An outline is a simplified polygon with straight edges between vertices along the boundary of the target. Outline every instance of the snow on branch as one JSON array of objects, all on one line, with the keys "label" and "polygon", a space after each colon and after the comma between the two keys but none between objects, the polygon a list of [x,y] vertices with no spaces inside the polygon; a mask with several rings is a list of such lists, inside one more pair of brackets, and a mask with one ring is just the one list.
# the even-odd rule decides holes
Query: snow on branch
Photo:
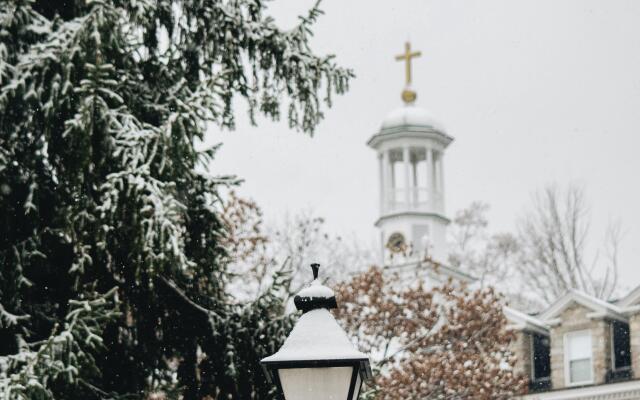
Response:
[{"label": "snow on branch", "polygon": [[0,329],[8,328],[12,326],[17,325],[22,321],[28,320],[30,316],[26,315],[16,315],[11,313],[6,310],[2,304],[0,304]]},{"label": "snow on branch", "polygon": [[70,300],[70,310],[67,315],[62,330],[56,325],[48,339],[38,343],[23,343],[19,353],[0,357],[0,397],[7,400],[17,400],[37,398],[44,399],[55,399],[49,387],[59,378],[63,378],[66,382],[77,384],[83,367],[94,362],[92,351],[102,346],[101,332],[103,323],[114,318],[118,315],[116,303],[116,287],[108,292],[90,299]]}]

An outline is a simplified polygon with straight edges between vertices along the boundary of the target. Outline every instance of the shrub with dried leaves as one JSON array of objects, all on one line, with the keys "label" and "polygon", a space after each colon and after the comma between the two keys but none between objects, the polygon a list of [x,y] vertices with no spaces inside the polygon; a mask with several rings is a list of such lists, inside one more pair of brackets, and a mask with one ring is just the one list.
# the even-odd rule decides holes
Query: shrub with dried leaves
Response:
[{"label": "shrub with dried leaves", "polygon": [[351,336],[356,338],[361,349],[372,356],[377,373],[372,387],[365,391],[365,397],[378,400],[433,399],[473,399],[482,400],[509,399],[525,390],[526,379],[513,373],[515,358],[508,346],[514,334],[506,329],[507,322],[502,310],[501,298],[493,289],[471,290],[454,282],[428,289],[424,282],[404,282],[397,276],[374,266],[366,272],[354,277],[337,288],[339,308],[335,313]]}]

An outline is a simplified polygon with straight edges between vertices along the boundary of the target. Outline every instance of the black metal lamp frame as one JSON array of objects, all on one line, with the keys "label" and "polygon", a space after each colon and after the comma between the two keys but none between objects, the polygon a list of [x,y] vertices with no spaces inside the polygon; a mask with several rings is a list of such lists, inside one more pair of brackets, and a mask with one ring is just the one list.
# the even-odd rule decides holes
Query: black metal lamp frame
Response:
[{"label": "black metal lamp frame", "polygon": [[[261,362],[262,367],[269,382],[275,383],[280,393],[284,399],[284,393],[278,372],[278,370],[283,369],[324,368],[335,367],[353,367],[348,394],[346,400],[351,400],[356,390],[360,391],[363,382],[372,378],[372,372],[368,358],[351,359],[300,360],[290,361],[281,361]],[[304,313],[317,309],[329,309],[337,308],[337,304],[335,296],[328,297],[312,297],[294,296],[294,303],[298,309]],[[318,278],[318,272],[320,265],[316,263],[311,265],[313,272],[314,280]],[[356,388],[357,375],[360,374],[360,387]]]},{"label": "black metal lamp frame", "polygon": [[[280,394],[284,397],[284,393],[279,376],[278,370],[283,369],[319,368],[340,367],[353,367],[348,394],[346,400],[351,400],[356,390],[360,391],[363,381],[372,378],[372,373],[368,359],[335,359],[333,360],[311,360],[289,361],[265,362],[261,364],[270,383],[275,383]],[[360,374],[360,387],[356,388],[357,375]]]}]

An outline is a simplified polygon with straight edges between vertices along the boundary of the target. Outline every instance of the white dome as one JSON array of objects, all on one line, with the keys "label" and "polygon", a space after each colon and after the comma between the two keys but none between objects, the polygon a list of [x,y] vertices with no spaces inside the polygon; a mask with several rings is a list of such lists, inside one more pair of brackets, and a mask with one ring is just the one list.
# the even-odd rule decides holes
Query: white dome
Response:
[{"label": "white dome", "polygon": [[436,130],[443,131],[443,127],[428,110],[413,105],[406,105],[394,110],[386,116],[382,123],[381,130],[405,126],[415,126],[430,127]]}]

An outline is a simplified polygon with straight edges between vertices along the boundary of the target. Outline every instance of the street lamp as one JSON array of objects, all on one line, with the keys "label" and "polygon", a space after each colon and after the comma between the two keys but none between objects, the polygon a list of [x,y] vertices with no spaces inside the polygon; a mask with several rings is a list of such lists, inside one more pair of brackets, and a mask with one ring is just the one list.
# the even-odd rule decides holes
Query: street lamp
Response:
[{"label": "street lamp", "polygon": [[269,379],[276,384],[279,390],[286,400],[357,400],[363,380],[369,380],[372,375],[368,357],[355,348],[343,330],[328,310],[337,307],[334,291],[317,281],[319,264],[312,264],[314,280],[309,286],[301,290],[294,298],[295,305],[303,314],[298,321],[278,352],[260,361]]}]

